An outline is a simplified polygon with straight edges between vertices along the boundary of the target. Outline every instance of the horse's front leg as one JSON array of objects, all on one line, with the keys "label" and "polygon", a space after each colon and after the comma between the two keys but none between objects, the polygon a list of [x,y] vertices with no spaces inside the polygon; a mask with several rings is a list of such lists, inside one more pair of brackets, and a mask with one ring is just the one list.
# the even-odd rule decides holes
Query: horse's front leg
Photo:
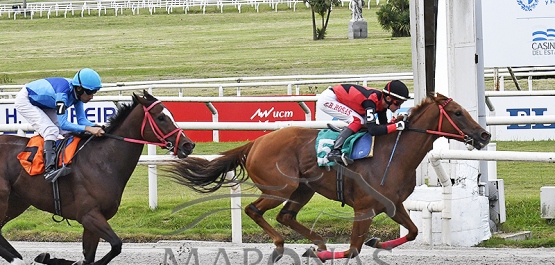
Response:
[{"label": "horse's front leg", "polygon": [[[120,254],[122,249],[122,241],[114,232],[104,216],[98,211],[91,211],[82,218],[81,222],[85,230],[83,235],[83,239],[88,241],[83,243],[85,259],[85,263],[87,264],[91,263],[97,265],[104,265],[109,263],[114,258]],[[98,261],[93,263],[99,238],[102,238],[111,245],[111,249],[103,258]]]},{"label": "horse's front leg", "polygon": [[100,237],[94,233],[90,232],[87,228],[84,228],[83,235],[83,241],[82,245],[83,245],[84,264],[93,264],[95,259],[97,249]]},{"label": "horse's front leg", "polygon": [[406,236],[392,240],[381,242],[378,238],[374,238],[368,241],[366,244],[373,247],[377,248],[386,249],[388,250],[394,248],[407,242],[415,239],[418,234],[418,229],[411,219],[408,213],[401,202],[396,207],[395,215],[391,218],[396,222],[404,227],[408,230],[408,234]]},{"label": "horse's front leg", "polygon": [[352,229],[351,233],[350,246],[349,250],[341,252],[322,251],[317,254],[320,259],[324,261],[331,259],[349,258],[353,258],[357,256],[360,252],[364,241],[368,233],[369,228],[375,215],[375,211],[372,209],[365,209],[363,210],[355,210],[355,215]]},{"label": "horse's front leg", "polygon": [[[81,219],[81,222],[84,228],[82,241],[84,259],[82,262],[78,262],[57,258],[51,258],[49,253],[43,253],[35,258],[35,262],[51,265],[66,265],[81,264],[85,265],[96,264],[106,264],[121,252],[121,241],[113,231],[102,214],[95,212],[90,212]],[[112,250],[101,260],[95,263],[94,261],[99,241],[101,237],[111,244]]]}]

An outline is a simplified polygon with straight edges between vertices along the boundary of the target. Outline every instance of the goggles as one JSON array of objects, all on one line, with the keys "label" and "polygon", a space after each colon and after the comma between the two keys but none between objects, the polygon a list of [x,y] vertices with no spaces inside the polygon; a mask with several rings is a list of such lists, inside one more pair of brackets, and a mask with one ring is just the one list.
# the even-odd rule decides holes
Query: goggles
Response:
[{"label": "goggles", "polygon": [[83,87],[83,91],[88,95],[93,95],[99,90],[94,90],[84,89]]},{"label": "goggles", "polygon": [[392,104],[399,107],[405,102],[402,100],[394,100],[396,99],[392,100]]}]

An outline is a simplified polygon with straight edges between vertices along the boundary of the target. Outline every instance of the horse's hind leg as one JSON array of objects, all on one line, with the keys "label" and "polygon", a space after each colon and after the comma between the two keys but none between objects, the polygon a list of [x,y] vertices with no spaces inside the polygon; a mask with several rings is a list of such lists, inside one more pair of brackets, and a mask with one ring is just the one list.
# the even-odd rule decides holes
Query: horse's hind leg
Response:
[{"label": "horse's hind leg", "polygon": [[276,248],[274,252],[271,257],[274,262],[280,259],[284,252],[284,240],[283,236],[279,233],[264,219],[263,215],[267,210],[272,209],[276,207],[282,203],[285,199],[282,200],[278,199],[264,197],[264,193],[261,198],[258,199],[246,207],[245,208],[245,213],[265,231],[272,239]]},{"label": "horse's hind leg", "polygon": [[20,264],[25,264],[22,257],[20,253],[16,251],[10,243],[5,239],[3,235],[0,235],[0,256],[2,257],[11,264],[11,263],[15,264],[19,264],[17,262],[21,261]]},{"label": "horse's hind leg", "polygon": [[289,227],[311,241],[318,246],[318,251],[326,250],[326,246],[324,240],[321,236],[297,221],[296,218],[297,213],[308,203],[313,196],[315,192],[311,189],[303,185],[302,185],[293,193],[288,201],[279,213],[276,218],[278,222]]},{"label": "horse's hind leg", "polygon": [[21,255],[4,237],[3,235],[0,235],[0,256],[1,256],[7,261],[11,264],[25,264]]},{"label": "horse's hind leg", "polygon": [[[5,183],[0,190],[0,216],[3,218],[0,218],[0,230],[8,222],[14,218],[18,216],[26,210],[30,205],[19,198],[15,193],[10,193],[11,189]],[[25,264],[21,255],[4,237],[1,233],[0,236],[0,256],[11,264]]]}]

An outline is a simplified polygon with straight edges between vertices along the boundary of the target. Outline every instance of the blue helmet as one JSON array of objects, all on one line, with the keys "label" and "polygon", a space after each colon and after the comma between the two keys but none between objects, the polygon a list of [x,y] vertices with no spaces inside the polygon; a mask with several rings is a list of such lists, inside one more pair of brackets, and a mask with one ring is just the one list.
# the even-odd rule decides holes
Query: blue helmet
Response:
[{"label": "blue helmet", "polygon": [[101,78],[97,72],[89,68],[85,68],[77,72],[72,81],[72,85],[76,86],[80,86],[87,90],[94,91],[96,91],[102,88]]}]

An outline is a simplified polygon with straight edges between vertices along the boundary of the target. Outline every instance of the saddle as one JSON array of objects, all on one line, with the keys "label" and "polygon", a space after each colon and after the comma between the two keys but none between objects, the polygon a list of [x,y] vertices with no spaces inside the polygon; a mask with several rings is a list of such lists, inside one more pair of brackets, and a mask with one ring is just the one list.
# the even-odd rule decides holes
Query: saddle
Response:
[{"label": "saddle", "polygon": [[[44,173],[44,139],[39,135],[31,137],[27,145],[23,151],[18,154],[17,158],[24,169],[32,176],[38,175]],[[55,149],[56,155],[56,162],[57,168],[71,164],[73,156],[77,148],[81,138],[76,136],[70,136],[56,141],[56,145]]]},{"label": "saddle", "polygon": [[[355,160],[366,158],[373,157],[374,139],[375,137],[366,132],[357,132],[349,137],[345,142],[341,151],[346,154],[350,159]],[[317,161],[319,166],[331,166],[335,165],[335,162],[329,161],[327,158],[328,153],[333,149],[333,144],[339,133],[333,126],[329,129],[321,130],[318,135],[316,141],[316,145]]]}]

